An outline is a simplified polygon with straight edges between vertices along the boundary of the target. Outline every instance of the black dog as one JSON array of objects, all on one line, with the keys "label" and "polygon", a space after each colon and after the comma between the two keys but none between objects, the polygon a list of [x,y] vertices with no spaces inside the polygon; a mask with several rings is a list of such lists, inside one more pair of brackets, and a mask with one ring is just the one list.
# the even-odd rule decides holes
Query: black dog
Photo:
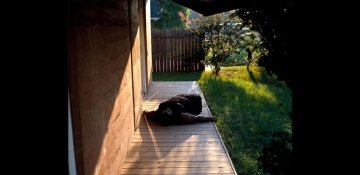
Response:
[{"label": "black dog", "polygon": [[145,116],[150,120],[159,122],[165,125],[183,124],[187,124],[203,122],[214,121],[216,122],[216,118],[212,117],[206,117],[198,115],[202,110],[202,103],[200,95],[194,94],[181,94],[173,97],[166,101],[161,103],[156,111],[144,111]]}]

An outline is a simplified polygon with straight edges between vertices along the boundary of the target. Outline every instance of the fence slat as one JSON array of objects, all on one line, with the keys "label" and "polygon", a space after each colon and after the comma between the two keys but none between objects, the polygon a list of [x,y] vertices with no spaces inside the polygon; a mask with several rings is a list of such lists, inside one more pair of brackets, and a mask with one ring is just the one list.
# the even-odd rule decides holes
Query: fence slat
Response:
[{"label": "fence slat", "polygon": [[[171,40],[171,49],[172,47],[171,52],[171,62],[172,66],[171,67],[171,71],[173,72],[177,71],[175,69],[175,56],[174,58],[175,54],[175,50],[176,46],[175,45],[175,41],[173,37]],[[172,37],[173,36],[175,35],[175,31],[173,29],[171,32]]]},{"label": "fence slat", "polygon": [[167,63],[167,67],[166,71],[169,72],[171,71],[170,66],[171,66],[171,62],[170,47],[171,49],[170,42],[171,38],[172,40],[170,33],[169,34],[170,30],[166,30],[166,37],[167,35],[166,42],[166,58],[165,58]]},{"label": "fence slat", "polygon": [[203,70],[203,58],[198,58],[197,52],[201,47],[201,42],[197,39],[197,35],[188,30],[176,29],[152,29],[152,39],[153,53],[152,57],[153,61],[153,72],[169,72],[192,71],[196,71]]},{"label": "fence slat", "polygon": [[157,46],[158,42],[154,41],[157,40],[156,36],[156,32],[158,31],[154,30],[152,32],[152,36],[154,36],[151,41],[153,43],[151,43],[153,51],[152,53],[153,53],[152,57],[153,69],[154,72],[157,72],[157,49],[158,51]]}]

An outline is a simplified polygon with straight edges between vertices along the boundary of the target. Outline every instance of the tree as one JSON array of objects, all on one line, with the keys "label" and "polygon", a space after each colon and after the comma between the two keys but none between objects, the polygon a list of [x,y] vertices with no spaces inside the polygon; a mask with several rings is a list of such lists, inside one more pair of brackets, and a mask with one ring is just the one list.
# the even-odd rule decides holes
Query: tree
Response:
[{"label": "tree", "polygon": [[294,31],[295,21],[292,20],[293,15],[292,11],[294,6],[293,0],[283,0],[281,1],[273,2],[265,4],[261,6],[255,6],[251,8],[242,8],[237,10],[237,15],[242,19],[244,23],[250,25],[252,29],[257,31],[261,33],[262,39],[262,45],[268,50],[268,54],[264,54],[259,60],[259,65],[264,67],[270,73],[275,73],[279,79],[284,79],[291,88],[291,79],[289,61],[289,53],[291,45],[292,40],[290,38],[295,35],[288,32]]},{"label": "tree", "polygon": [[183,29],[188,28],[187,23],[184,23],[178,13],[181,12],[186,20],[189,16],[189,9],[172,1],[173,0],[158,0],[158,3],[160,11],[160,17],[158,21],[154,22],[154,27],[157,28],[162,29],[181,28]]},{"label": "tree", "polygon": [[[207,56],[205,60],[214,70],[216,74],[218,74],[226,59],[233,54],[240,53],[241,49],[248,49],[252,59],[248,63],[256,62],[261,57],[267,54],[267,50],[262,46],[262,42],[260,34],[256,31],[250,30],[251,26],[249,22],[245,22],[237,16],[236,11],[228,11],[230,12],[221,13],[205,17],[199,18],[193,21],[195,25],[196,30],[203,38],[203,47]],[[244,29],[247,27],[247,30]]]},{"label": "tree", "polygon": [[254,31],[249,31],[251,32],[246,32],[245,34],[241,36],[240,48],[245,49],[245,50],[247,53],[247,68],[249,71],[249,66],[253,63],[257,63],[259,59],[267,55],[267,49],[262,46],[262,41],[259,33]]},{"label": "tree", "polygon": [[221,13],[205,17],[199,18],[193,21],[194,26],[196,31],[202,38],[202,45],[204,49],[207,56],[205,60],[214,70],[216,74],[218,74],[225,60],[231,55],[239,52],[240,37],[243,26],[240,19],[236,16],[232,15],[234,11],[226,13]]}]

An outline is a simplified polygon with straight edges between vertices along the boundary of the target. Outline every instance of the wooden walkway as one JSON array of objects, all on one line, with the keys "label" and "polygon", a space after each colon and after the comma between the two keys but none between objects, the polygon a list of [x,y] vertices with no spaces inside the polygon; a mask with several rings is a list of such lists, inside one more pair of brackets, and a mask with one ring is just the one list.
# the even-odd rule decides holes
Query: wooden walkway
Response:
[{"label": "wooden walkway", "polygon": [[[174,175],[177,174],[193,174],[199,175],[212,174],[235,175],[236,173],[218,132],[216,126],[213,122],[202,123],[186,125],[178,125],[165,127],[149,121],[142,117],[139,126],[132,139],[127,156],[119,174],[139,174],[143,175],[162,174]],[[169,98],[181,93],[185,94],[194,93],[199,94],[204,97],[196,81],[173,81],[171,82],[153,82],[149,92],[144,98],[143,109],[152,110],[156,110],[159,104]],[[212,116],[203,97],[203,109],[201,115],[206,116]]]}]

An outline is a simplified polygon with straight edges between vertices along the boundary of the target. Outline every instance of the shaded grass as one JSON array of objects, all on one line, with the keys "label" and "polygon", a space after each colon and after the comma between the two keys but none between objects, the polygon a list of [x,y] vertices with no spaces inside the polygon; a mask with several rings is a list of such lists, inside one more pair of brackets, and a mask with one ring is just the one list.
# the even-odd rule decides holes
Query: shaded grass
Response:
[{"label": "shaded grass", "polygon": [[[197,80],[200,86],[208,104],[212,115],[218,118],[217,126],[231,157],[238,174],[264,174],[258,159],[264,146],[270,144],[273,132],[284,132],[291,135],[292,131],[292,123],[288,113],[292,111],[291,96],[291,91],[286,87],[285,83],[277,81],[275,76],[269,76],[263,68],[259,67],[251,66],[248,72],[245,66],[223,67],[218,76],[214,76],[211,72],[202,72]],[[190,80],[194,81],[198,74],[190,73],[180,73],[179,75],[173,73],[168,75],[166,80],[164,79],[165,75],[161,75],[162,81],[171,80],[184,80],[182,81]],[[159,75],[154,75],[154,80],[160,80]]]}]

